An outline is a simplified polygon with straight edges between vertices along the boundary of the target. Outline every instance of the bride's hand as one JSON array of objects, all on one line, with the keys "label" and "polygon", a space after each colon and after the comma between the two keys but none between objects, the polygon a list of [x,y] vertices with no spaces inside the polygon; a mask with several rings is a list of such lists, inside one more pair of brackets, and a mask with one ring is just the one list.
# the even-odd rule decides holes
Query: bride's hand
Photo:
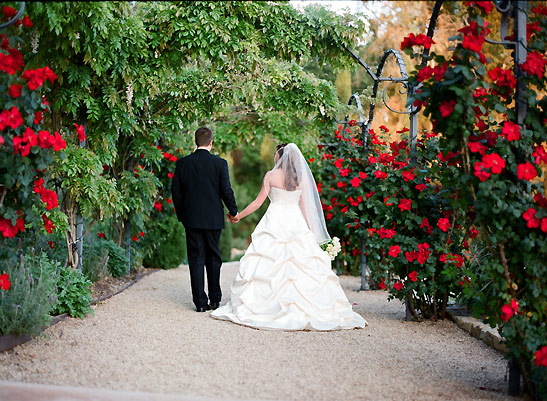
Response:
[{"label": "bride's hand", "polygon": [[238,223],[240,219],[239,218],[239,213],[235,216],[233,216],[229,215],[230,220],[232,224]]}]

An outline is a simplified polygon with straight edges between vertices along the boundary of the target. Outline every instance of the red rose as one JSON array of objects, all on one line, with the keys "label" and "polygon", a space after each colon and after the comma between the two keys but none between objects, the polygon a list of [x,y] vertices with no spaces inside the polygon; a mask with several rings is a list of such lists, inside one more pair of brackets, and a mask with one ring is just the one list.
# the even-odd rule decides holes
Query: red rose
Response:
[{"label": "red rose", "polygon": [[410,273],[409,272],[408,278],[409,276],[410,280],[414,282],[417,281],[417,273],[418,272],[414,271]]},{"label": "red rose", "polygon": [[408,262],[411,263],[415,260],[418,259],[419,253],[414,251],[410,252],[406,251],[408,252],[405,252],[405,256]]},{"label": "red rose", "polygon": [[540,4],[536,7],[532,7],[531,11],[539,15],[547,15],[547,6],[542,6],[544,5]]},{"label": "red rose", "polygon": [[394,283],[393,287],[398,291],[400,291],[404,286],[404,284],[400,281],[396,281],[398,282]]},{"label": "red rose", "polygon": [[66,141],[62,139],[62,138],[59,133],[55,130],[55,135],[51,135],[49,138],[49,141],[56,152],[58,152],[61,150],[66,148]]},{"label": "red rose", "polygon": [[27,142],[31,147],[33,146],[37,146],[38,144],[38,137],[35,133],[31,128],[27,127],[24,133],[22,138],[23,142]]},{"label": "red rose", "polygon": [[52,233],[52,231],[55,227],[50,219],[44,214],[43,213],[42,218],[44,225],[45,228],[48,233]]},{"label": "red rose", "polygon": [[350,171],[350,169],[348,168],[344,169],[339,169],[339,172],[341,177],[345,177],[349,175]]},{"label": "red rose", "polygon": [[469,142],[468,145],[469,148],[472,153],[480,153],[481,155],[485,155],[485,151],[488,149],[487,146],[486,146],[479,142]]},{"label": "red rose", "polygon": [[494,174],[500,174],[501,172],[505,167],[505,160],[502,159],[498,154],[494,153],[490,154],[488,154],[483,156],[482,160],[486,167],[490,168],[491,172]]},{"label": "red rose", "polygon": [[24,16],[23,20],[22,21],[23,26],[28,27],[32,27],[33,25],[28,16]]},{"label": "red rose", "polygon": [[15,129],[23,124],[23,119],[18,109],[15,105],[11,110],[5,110],[0,113],[0,131],[2,131],[9,126],[13,129]]},{"label": "red rose", "polygon": [[441,113],[442,117],[447,117],[452,114],[453,111],[457,103],[456,100],[453,99],[449,101],[443,101],[440,106],[439,109]]},{"label": "red rose", "polygon": [[371,192],[370,192],[366,194],[365,195],[365,196],[367,200],[371,197],[377,192],[375,191]]},{"label": "red rose", "polygon": [[419,190],[421,192],[427,188],[426,184],[422,184],[424,183],[415,185],[415,188]]},{"label": "red rose", "polygon": [[537,51],[532,51],[527,54],[526,61],[520,65],[521,69],[529,75],[536,75],[540,79],[542,78],[545,72],[545,67],[547,63],[547,60],[544,55]]},{"label": "red rose", "polygon": [[17,13],[17,12],[14,8],[7,6],[3,6],[2,9],[2,11],[6,18],[10,18],[14,17]]},{"label": "red rose", "polygon": [[346,187],[346,183],[342,181],[340,181],[337,183],[337,187],[340,188],[344,188]]},{"label": "red rose", "polygon": [[500,87],[505,87],[514,89],[516,86],[516,80],[511,69],[504,69],[497,67],[492,70],[488,72],[489,75],[496,85]]},{"label": "red rose", "polygon": [[508,141],[512,141],[520,139],[520,129],[519,125],[509,121],[505,121],[502,130],[502,136],[504,136]]},{"label": "red rose", "polygon": [[144,237],[144,232],[140,231],[139,233],[140,237]]},{"label": "red rose", "polygon": [[82,142],[87,139],[84,129],[83,125],[79,125],[75,123],[74,122],[75,129],[76,127],[76,132],[78,135],[79,141]]},{"label": "red rose", "polygon": [[10,281],[9,280],[9,275],[6,273],[2,273],[4,274],[0,275],[0,289],[5,290],[9,290],[11,285]]},{"label": "red rose", "polygon": [[35,125],[39,125],[43,119],[43,115],[42,112],[38,111],[37,110],[34,114],[34,118],[33,122]]},{"label": "red rose", "polygon": [[373,156],[369,156],[368,160],[370,164],[374,164],[377,163],[377,159]]},{"label": "red rose", "polygon": [[404,171],[402,172],[402,176],[405,182],[406,181],[410,181],[414,180],[415,176],[414,172],[413,174],[414,167],[412,170],[408,171]]},{"label": "red rose", "polygon": [[169,172],[168,174],[168,178],[172,179],[174,175],[172,172]]},{"label": "red rose", "polygon": [[327,213],[326,218],[328,220],[332,219],[333,218],[333,214],[331,213]]},{"label": "red rose", "polygon": [[425,67],[418,71],[417,78],[418,82],[422,82],[428,79],[433,76],[434,72],[434,69],[428,66],[425,66]]},{"label": "red rose", "polygon": [[401,252],[400,247],[399,245],[393,245],[395,246],[390,246],[390,249],[388,254],[394,258],[398,258],[397,257],[400,253]]},{"label": "red rose", "polygon": [[515,314],[518,312],[518,302],[515,300],[511,300],[510,305],[507,304],[503,305],[502,310],[502,314],[501,319],[506,322]]},{"label": "red rose", "polygon": [[462,43],[462,47],[466,49],[468,49],[476,53],[480,53],[482,51],[482,47],[485,41],[485,36],[483,35],[464,35],[464,38]]},{"label": "red rose", "polygon": [[450,227],[450,223],[448,219],[444,218],[439,218],[437,225],[442,231],[447,232]]},{"label": "red rose", "polygon": [[543,232],[547,233],[547,217],[545,217],[541,219],[541,224],[540,228]]},{"label": "red rose", "polygon": [[501,310],[502,314],[501,315],[501,319],[505,322],[507,322],[514,314],[513,310],[510,305],[506,304],[502,306]]},{"label": "red rose", "polygon": [[530,181],[536,177],[537,175],[537,171],[535,167],[530,163],[528,162],[524,162],[526,163],[519,164],[517,168],[517,175],[519,179]]},{"label": "red rose", "polygon": [[530,208],[525,212],[524,212],[522,216],[527,222],[527,227],[530,228],[538,228],[540,224],[540,220],[536,217],[536,210],[532,208]]},{"label": "red rose", "polygon": [[345,160],[341,158],[340,158],[338,159],[334,162],[334,164],[339,170],[342,166],[342,162]]},{"label": "red rose", "polygon": [[386,278],[382,278],[382,279],[381,283],[378,284],[379,288],[383,290],[386,288],[385,279]]},{"label": "red rose", "polygon": [[411,205],[412,201],[409,199],[401,199],[399,202],[398,206],[401,211],[406,211],[404,210],[410,211],[411,209]]},{"label": "red rose", "polygon": [[487,15],[492,11],[493,7],[493,5],[491,1],[468,1],[463,4],[467,7],[469,7],[476,6],[482,9]]},{"label": "red rose", "polygon": [[103,232],[99,233],[97,233],[98,238],[105,238],[105,233]]},{"label": "red rose", "polygon": [[387,178],[388,174],[385,172],[378,170],[374,172],[375,178],[384,180],[383,179]]},{"label": "red rose", "polygon": [[475,226],[472,226],[469,230],[469,237],[472,238],[476,238],[478,235],[478,231]]},{"label": "red rose", "polygon": [[22,85],[12,84],[8,90],[8,94],[14,98],[17,98],[22,95],[21,94],[22,89]]},{"label": "red rose", "polygon": [[360,183],[361,183],[361,179],[358,177],[353,177],[351,181],[351,185],[354,187],[359,187]]},{"label": "red rose", "polygon": [[46,209],[49,210],[53,209],[58,207],[58,200],[57,195],[54,191],[46,189],[42,189],[40,193],[41,199],[45,204],[46,202]]},{"label": "red rose", "polygon": [[490,177],[490,173],[488,168],[485,163],[481,162],[475,162],[474,167],[474,175],[482,182],[486,180],[486,179]]},{"label": "red rose", "polygon": [[360,172],[359,174],[359,178],[364,179],[368,178],[367,177],[367,174],[363,172]]},{"label": "red rose", "polygon": [[162,210],[162,206],[161,202],[157,201],[154,204],[154,208],[156,208],[160,213]]},{"label": "red rose", "polygon": [[132,235],[132,240],[134,241],[138,241],[139,240],[138,236],[134,235]]},{"label": "red rose", "polygon": [[410,33],[409,36],[405,37],[401,44],[401,51],[408,47],[412,47],[417,45],[420,46],[424,46],[425,49],[430,49],[431,45],[435,43],[431,38],[423,34],[419,34],[416,36],[412,33]]},{"label": "red rose", "polygon": [[[536,351],[534,355],[534,362],[537,367],[547,367],[547,346],[544,346],[544,347]],[[547,10],[547,7],[544,9]]]}]

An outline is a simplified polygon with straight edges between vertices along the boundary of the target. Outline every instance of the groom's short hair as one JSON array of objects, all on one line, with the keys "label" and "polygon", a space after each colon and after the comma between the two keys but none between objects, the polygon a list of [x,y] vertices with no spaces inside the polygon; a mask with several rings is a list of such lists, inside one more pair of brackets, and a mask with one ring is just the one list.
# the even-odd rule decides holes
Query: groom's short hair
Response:
[{"label": "groom's short hair", "polygon": [[213,139],[213,132],[207,127],[201,127],[195,131],[195,142],[198,147],[203,146],[208,146]]}]

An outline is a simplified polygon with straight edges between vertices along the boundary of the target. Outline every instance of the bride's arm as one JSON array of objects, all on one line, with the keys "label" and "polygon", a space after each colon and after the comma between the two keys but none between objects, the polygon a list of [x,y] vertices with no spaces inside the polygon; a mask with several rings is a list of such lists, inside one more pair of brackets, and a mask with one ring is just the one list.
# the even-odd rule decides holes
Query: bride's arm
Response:
[{"label": "bride's arm", "polygon": [[237,221],[251,214],[259,208],[263,204],[265,200],[268,195],[270,187],[269,182],[269,173],[267,173],[264,178],[262,186],[260,191],[255,200],[248,205],[242,212],[238,213],[235,217]]}]

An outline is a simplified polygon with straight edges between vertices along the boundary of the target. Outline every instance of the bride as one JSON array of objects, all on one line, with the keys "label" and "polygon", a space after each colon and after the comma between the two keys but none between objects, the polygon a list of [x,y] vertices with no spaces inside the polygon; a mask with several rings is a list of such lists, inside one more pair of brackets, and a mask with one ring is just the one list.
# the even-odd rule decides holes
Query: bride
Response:
[{"label": "bride", "polygon": [[314,178],[305,159],[297,146],[292,143],[277,146],[274,168],[265,175],[262,187],[256,199],[240,213],[230,219],[235,223],[257,210],[269,195],[271,203],[252,234],[252,242],[240,262],[240,266],[231,288],[231,301],[212,312],[211,316],[218,319],[229,320],[235,323],[261,329],[304,330],[329,330],[363,328],[368,324],[360,315],[354,312],[339,283],[339,279],[332,271],[330,258],[318,245],[330,240]]}]

